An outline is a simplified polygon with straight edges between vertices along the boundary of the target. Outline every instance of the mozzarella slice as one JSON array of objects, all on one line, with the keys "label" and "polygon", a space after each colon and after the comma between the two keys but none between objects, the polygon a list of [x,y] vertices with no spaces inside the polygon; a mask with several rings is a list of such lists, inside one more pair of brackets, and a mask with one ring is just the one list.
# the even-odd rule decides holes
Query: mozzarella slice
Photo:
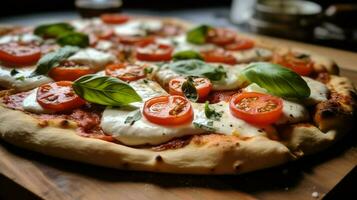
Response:
[{"label": "mozzarella slice", "polygon": [[89,66],[96,70],[99,70],[106,66],[108,64],[115,61],[116,60],[115,56],[109,53],[102,52],[92,48],[86,48],[88,49],[81,50],[76,53],[70,57],[69,56],[68,60],[72,61]]},{"label": "mozzarella slice", "polygon": [[160,30],[161,29],[163,25],[161,21],[157,20],[131,20],[127,22],[126,23],[114,26],[114,30],[115,34],[119,35],[132,36],[146,36],[147,34],[147,32],[151,32]]},{"label": "mozzarella slice", "polygon": [[18,91],[24,91],[32,89],[41,85],[52,81],[53,80],[48,77],[44,76],[37,76],[29,78],[28,77],[35,68],[36,67],[30,67],[15,69],[19,72],[15,75],[11,75],[12,68],[8,68],[3,66],[0,66],[0,85],[7,88],[12,88]]},{"label": "mozzarella slice", "polygon": [[112,42],[105,40],[99,40],[96,45],[96,49],[97,49],[101,50],[106,51],[110,49],[114,46]]},{"label": "mozzarella slice", "polygon": [[305,104],[312,105],[316,104],[320,102],[328,100],[329,90],[326,86],[326,85],[320,82],[307,77],[303,77],[304,81],[305,80],[309,87],[311,92],[309,98],[307,98],[304,102]]},{"label": "mozzarella slice", "polygon": [[30,94],[24,100],[22,104],[22,106],[24,110],[32,113],[43,114],[49,113],[53,113],[54,112],[46,109],[45,109],[38,103],[36,97],[38,88],[37,90],[37,88],[33,90],[32,90]]},{"label": "mozzarella slice", "polygon": [[272,57],[272,53],[270,50],[261,48],[252,48],[252,49],[237,51],[230,51],[230,52],[236,59],[238,63],[245,63],[255,61],[265,61]]},{"label": "mozzarella slice", "polygon": [[42,40],[43,39],[31,33],[24,33],[26,34],[14,35],[5,35],[1,37],[0,38],[0,44],[2,44],[12,42],[21,42],[26,43],[37,42],[41,42]]}]

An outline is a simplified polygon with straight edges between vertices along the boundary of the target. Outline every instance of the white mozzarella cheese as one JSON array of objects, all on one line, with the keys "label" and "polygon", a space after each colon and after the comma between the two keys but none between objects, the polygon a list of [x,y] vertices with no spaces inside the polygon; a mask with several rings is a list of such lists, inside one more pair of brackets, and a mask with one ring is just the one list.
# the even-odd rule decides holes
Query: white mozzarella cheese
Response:
[{"label": "white mozzarella cheese", "polygon": [[238,63],[245,63],[255,61],[263,61],[267,60],[272,57],[272,53],[270,50],[261,48],[252,48],[252,49],[237,51],[230,51],[230,52],[236,59]]},{"label": "white mozzarella cheese", "polygon": [[[248,137],[259,135],[266,135],[268,130],[272,135],[276,132],[271,126],[263,127],[259,127],[249,124],[244,121],[234,117],[230,114],[228,103],[224,102],[220,102],[222,103],[210,105],[210,107],[223,114],[220,120],[210,120],[205,116],[204,108],[204,104],[195,103],[191,103],[194,110],[194,119],[192,123],[190,123],[178,126],[164,126],[151,123],[143,116],[133,124],[125,123],[125,120],[129,117],[133,116],[138,112],[142,112],[143,103],[135,103],[133,107],[127,108],[114,108],[110,107],[106,108],[102,116],[101,125],[105,133],[110,134],[117,139],[125,144],[129,145],[158,144],[165,142],[177,137],[181,137],[187,135],[198,134],[208,132],[207,129],[201,127],[196,124],[208,125],[209,120],[213,125],[209,125],[214,129],[214,132],[231,135],[236,135]],[[168,94],[155,82],[140,80],[129,84],[134,88],[144,101],[153,97]]]},{"label": "white mozzarella cheese", "polygon": [[187,42],[185,34],[171,38],[171,44],[175,46],[174,53],[176,52],[188,50],[192,50],[200,52],[201,51],[206,51],[217,48],[216,47],[216,46],[212,44],[207,44],[197,45]]},{"label": "white mozzarella cheese", "polygon": [[96,70],[99,70],[106,66],[108,64],[115,61],[116,60],[115,56],[109,53],[102,52],[92,48],[88,48],[79,51],[70,57],[69,56],[68,60],[80,63],[88,66],[91,67]]},{"label": "white mozzarella cheese", "polygon": [[105,40],[99,40],[96,45],[96,49],[97,49],[101,50],[106,51],[112,48],[113,47],[113,43],[109,41]]},{"label": "white mozzarella cheese", "polygon": [[307,77],[303,77],[304,81],[305,80],[309,87],[311,92],[309,98],[308,98],[303,102],[309,105],[312,105],[320,102],[328,100],[329,90],[326,86],[326,85],[320,82]]},{"label": "white mozzarella cheese", "polygon": [[16,69],[19,72],[15,75],[11,75],[12,68],[8,68],[3,66],[0,66],[0,84],[5,87],[8,88],[12,88],[18,91],[24,91],[32,89],[42,84],[47,83],[52,81],[52,79],[48,77],[44,76],[38,76],[30,78],[28,78],[28,77],[35,68],[33,67],[20,68]]},{"label": "white mozzarella cheese", "polygon": [[37,88],[33,90],[32,90],[29,96],[27,96],[24,100],[22,104],[23,109],[26,111],[33,113],[41,114],[48,113],[52,113],[54,112],[43,108],[37,101],[36,98],[37,92]]},{"label": "white mozzarella cheese", "polygon": [[127,22],[126,23],[114,26],[114,30],[115,34],[119,35],[134,36],[146,36],[147,34],[147,32],[151,32],[160,30],[161,29],[163,25],[161,21],[157,20],[131,20]]},{"label": "white mozzarella cheese", "polygon": [[289,124],[301,122],[308,121],[310,117],[309,114],[308,110],[302,105],[293,101],[283,100],[283,112],[281,116],[277,122],[274,123],[277,124]]},{"label": "white mozzarella cheese", "polygon": [[16,35],[5,35],[1,37],[0,38],[0,44],[2,44],[12,42],[18,42],[29,43],[37,41],[39,42],[43,41],[41,40],[43,39],[31,33],[24,33],[26,34]]}]

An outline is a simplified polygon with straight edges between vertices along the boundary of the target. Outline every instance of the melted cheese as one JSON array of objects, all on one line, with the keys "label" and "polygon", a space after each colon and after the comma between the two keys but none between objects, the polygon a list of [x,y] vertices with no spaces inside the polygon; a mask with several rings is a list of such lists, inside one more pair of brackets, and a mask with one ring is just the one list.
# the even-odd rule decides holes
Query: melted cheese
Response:
[{"label": "melted cheese", "polygon": [[116,60],[115,56],[109,53],[102,52],[92,48],[86,48],[88,49],[81,50],[76,53],[70,57],[69,56],[68,60],[83,64],[93,68],[93,69],[98,70],[102,69],[104,67],[108,64],[115,61]]},{"label": "melted cheese", "polygon": [[269,50],[261,48],[253,48],[251,49],[239,51],[230,51],[230,52],[236,59],[238,63],[245,63],[255,61],[265,61],[272,57],[272,52]]},{"label": "melted cheese", "polygon": [[43,41],[41,40],[43,39],[31,33],[25,33],[27,34],[15,35],[5,35],[1,37],[0,38],[0,44],[2,44],[12,42],[20,42],[20,41],[24,43],[39,42]]},{"label": "melted cheese", "polygon": [[8,68],[3,66],[0,66],[0,84],[5,87],[8,88],[12,88],[18,91],[24,91],[32,89],[42,84],[47,83],[52,81],[53,80],[48,77],[44,76],[38,76],[30,78],[27,78],[35,68],[33,67],[20,68],[16,69],[19,73],[13,76],[11,74],[12,68]]},{"label": "melted cheese", "polygon": [[[194,124],[201,124],[206,125],[210,121],[215,132],[224,134],[244,136],[247,137],[259,135],[267,135],[268,130],[270,135],[275,133],[274,128],[270,126],[264,127],[259,127],[249,124],[242,120],[235,118],[230,114],[228,103],[220,102],[222,103],[210,105],[210,107],[223,114],[219,121],[207,119],[204,112],[204,104],[195,103],[191,103],[194,110],[194,119],[192,123],[190,123],[178,126],[164,126],[151,123],[143,116],[133,124],[125,123],[125,120],[138,112],[142,112],[143,103],[132,104],[136,107],[124,108],[106,108],[103,114],[101,122],[101,126],[105,133],[110,134],[118,140],[125,144],[129,145],[158,144],[165,142],[177,137],[181,137],[186,135],[199,134],[207,132],[207,129],[200,127]],[[141,80],[136,82],[130,83],[133,87],[143,99],[144,101],[155,96],[163,95],[167,94],[157,83],[153,82],[143,83]]]},{"label": "melted cheese", "polygon": [[309,87],[311,92],[310,96],[304,102],[305,104],[312,105],[316,104],[320,102],[325,101],[328,99],[329,91],[325,84],[307,77],[303,77],[304,81],[305,80]]},{"label": "melted cheese", "polygon": [[36,98],[37,92],[37,88],[33,90],[32,90],[29,96],[27,96],[24,100],[22,104],[23,109],[26,111],[39,114],[49,113],[53,113],[54,112],[43,108],[37,101]]},{"label": "melted cheese", "polygon": [[134,36],[146,36],[147,34],[147,32],[151,32],[160,30],[162,27],[162,22],[158,20],[131,20],[126,23],[114,26],[114,30],[115,34],[119,35]]}]

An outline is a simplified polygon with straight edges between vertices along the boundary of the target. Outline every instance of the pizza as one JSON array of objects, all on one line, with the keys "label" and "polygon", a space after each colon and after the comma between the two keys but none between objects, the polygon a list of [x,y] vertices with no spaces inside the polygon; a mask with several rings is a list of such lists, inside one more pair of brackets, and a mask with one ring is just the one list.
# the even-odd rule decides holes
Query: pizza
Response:
[{"label": "pizza", "polygon": [[9,26],[0,28],[0,139],[19,147],[56,157],[119,169],[174,173],[205,174],[232,174],[248,172],[279,165],[325,149],[347,133],[354,126],[356,106],[356,91],[351,81],[338,75],[338,66],[330,59],[303,49],[273,45],[268,41],[245,35],[231,29],[206,25],[196,25],[178,19],[106,14],[98,18],[82,19],[43,25],[22,27]]}]

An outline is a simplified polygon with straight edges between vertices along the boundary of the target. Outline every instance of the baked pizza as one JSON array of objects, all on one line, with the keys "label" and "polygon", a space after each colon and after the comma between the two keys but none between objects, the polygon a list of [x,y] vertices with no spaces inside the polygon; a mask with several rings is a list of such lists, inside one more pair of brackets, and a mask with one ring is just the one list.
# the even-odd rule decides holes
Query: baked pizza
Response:
[{"label": "baked pizza", "polygon": [[83,19],[29,27],[3,26],[0,32],[0,138],[10,144],[52,156],[103,166],[128,170],[198,174],[224,174],[243,173],[279,165],[325,149],[349,131],[355,121],[356,92],[351,81],[338,75],[338,67],[332,60],[305,50],[273,45],[265,41],[239,33],[231,29],[206,25],[196,25],[176,19],[105,14],[99,18]]}]

